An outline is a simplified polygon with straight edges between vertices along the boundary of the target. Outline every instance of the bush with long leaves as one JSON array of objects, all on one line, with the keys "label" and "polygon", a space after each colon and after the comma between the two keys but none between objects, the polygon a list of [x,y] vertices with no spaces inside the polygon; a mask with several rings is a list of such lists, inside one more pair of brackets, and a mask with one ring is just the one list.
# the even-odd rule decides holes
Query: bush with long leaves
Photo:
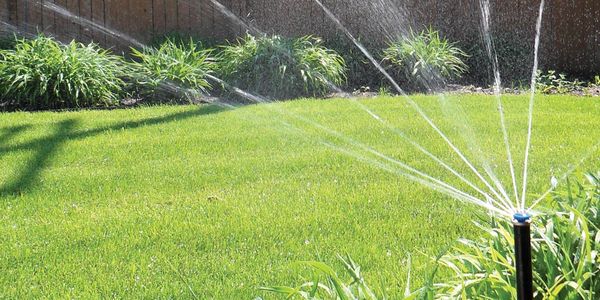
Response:
[{"label": "bush with long leaves", "polygon": [[247,35],[236,43],[226,46],[222,50],[220,60],[220,73],[225,81],[232,85],[256,94],[277,99],[284,99],[305,96],[319,96],[329,91],[331,85],[338,85],[343,83],[345,79],[345,60],[334,51],[323,47],[320,39],[309,36],[293,39],[284,38],[279,36],[268,36],[256,37]]},{"label": "bush with long leaves", "polygon": [[439,32],[430,28],[418,34],[411,32],[410,36],[393,42],[385,49],[383,54],[384,60],[389,62],[397,69],[406,74],[410,82],[417,82],[426,86],[434,84],[440,80],[458,78],[467,71],[468,67],[463,60],[469,56],[454,44],[442,37]]},{"label": "bush with long leaves", "polygon": [[169,38],[157,48],[148,47],[141,50],[132,49],[132,56],[138,60],[132,64],[135,73],[132,78],[143,97],[154,102],[168,102],[181,100],[192,101],[208,91],[211,87],[208,77],[215,71],[216,64],[212,54],[212,49],[205,49],[199,44],[191,40],[186,43],[177,43]]},{"label": "bush with long leaves", "polygon": [[106,50],[101,49],[93,43],[86,45],[73,41],[66,45],[60,44],[52,38],[39,36],[31,40],[17,39],[13,50],[0,50],[0,98],[5,106],[20,108],[35,109],[82,107],[111,105],[118,104],[124,84],[122,79],[124,67],[124,63],[120,57],[111,54]]},{"label": "bush with long leaves", "polygon": [[[554,206],[549,210],[534,218],[532,226],[532,239],[535,299],[597,299],[600,295],[600,284],[596,277],[600,271],[600,258],[597,253],[600,249],[600,177],[589,173],[586,184],[568,184],[566,192],[558,193],[554,195]],[[485,234],[480,240],[461,240],[461,246],[456,248],[456,252],[442,257],[438,262],[453,271],[454,277],[436,286],[439,298],[496,299],[516,299],[514,257],[514,244],[511,222],[493,219],[490,224],[479,225]]]}]

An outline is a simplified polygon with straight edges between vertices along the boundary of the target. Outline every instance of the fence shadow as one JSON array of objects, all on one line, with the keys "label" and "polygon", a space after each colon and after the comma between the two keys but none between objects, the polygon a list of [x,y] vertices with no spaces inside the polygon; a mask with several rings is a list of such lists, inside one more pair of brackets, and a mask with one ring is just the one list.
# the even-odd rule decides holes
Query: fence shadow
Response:
[{"label": "fence shadow", "polygon": [[76,131],[79,121],[75,119],[69,119],[61,121],[55,125],[53,133],[45,137],[35,139],[31,141],[14,145],[7,145],[10,140],[32,126],[24,125],[6,128],[0,136],[0,155],[15,151],[34,151],[34,155],[23,167],[14,178],[8,180],[4,184],[0,185],[0,197],[4,197],[23,194],[34,189],[42,171],[48,166],[54,156],[59,152],[61,147],[71,141],[83,139],[101,134],[108,131],[121,130],[131,130],[147,126],[154,126],[220,112],[228,109],[213,105],[209,106],[203,106],[193,110],[176,113],[160,117],[155,117],[134,121],[121,122],[113,125],[100,127],[89,130],[81,131]]}]

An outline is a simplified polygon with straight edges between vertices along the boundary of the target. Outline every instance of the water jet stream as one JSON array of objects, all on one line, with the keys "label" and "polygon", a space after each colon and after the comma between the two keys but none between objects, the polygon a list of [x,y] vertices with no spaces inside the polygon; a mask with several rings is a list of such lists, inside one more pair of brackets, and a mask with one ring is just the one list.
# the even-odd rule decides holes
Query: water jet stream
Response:
[{"label": "water jet stream", "polygon": [[265,35],[265,33],[254,26],[246,22],[245,22],[234,13],[218,1],[214,0],[210,0],[211,3],[222,13],[227,17],[231,19],[239,25],[248,29],[251,31],[260,35]]},{"label": "water jet stream", "polygon": [[[458,130],[467,143],[467,147],[471,152],[475,153],[485,173],[498,190],[501,195],[497,195],[498,198],[509,207],[514,208],[514,206],[509,196],[501,182],[495,174],[489,162],[489,159],[481,152],[481,148],[479,145],[477,137],[472,129],[465,120],[469,119],[468,118],[460,107],[456,110],[451,108],[458,106],[458,105],[453,106],[448,104],[446,97],[440,94],[439,101],[442,105],[443,110],[446,116],[453,120],[455,125],[461,129]],[[463,120],[461,122],[457,120]]]},{"label": "water jet stream", "polygon": [[[488,201],[486,202],[447,184],[431,176],[419,177],[411,173],[392,168],[389,164],[385,164],[378,160],[367,157],[349,149],[340,147],[326,140],[319,139],[320,143],[333,149],[333,150],[352,157],[368,165],[391,173],[405,177],[410,180],[423,185],[435,191],[445,194],[458,200],[473,204],[484,208],[493,213],[497,213],[504,216],[510,216],[507,210],[501,209],[493,205]],[[286,122],[281,122],[287,127],[295,131],[300,133],[300,136],[306,138],[306,133],[300,129]],[[374,155],[397,164],[404,165],[401,163],[373,150],[371,150]],[[334,131],[333,135],[337,135]]]},{"label": "water jet stream", "polygon": [[512,216],[507,211],[494,206],[489,203],[465,193],[444,185],[436,185],[429,181],[423,178],[417,177],[409,173],[402,172],[396,169],[390,168],[389,165],[384,164],[376,160],[370,159],[360,155],[347,149],[341,148],[325,143],[328,146],[335,150],[346,154],[356,159],[367,163],[378,168],[391,173],[405,177],[411,180],[441,193],[446,194],[458,200],[476,205],[486,209],[491,212],[507,217]]},{"label": "water jet stream", "polygon": [[541,0],[539,8],[539,13],[536,26],[536,32],[534,52],[534,61],[531,79],[531,92],[529,104],[529,115],[527,139],[525,151],[523,174],[523,189],[521,195],[521,203],[520,208],[525,211],[528,174],[528,162],[531,143],[533,116],[536,89],[537,75],[539,60],[539,48],[541,31],[542,27],[543,13],[545,4],[545,0]]},{"label": "water jet stream", "polygon": [[519,197],[512,153],[510,146],[508,133],[506,125],[503,103],[501,97],[501,80],[498,57],[491,34],[490,17],[490,0],[480,0],[480,6],[482,17],[482,35],[485,42],[487,53],[492,65],[492,69],[494,77],[494,92],[497,102],[501,126],[511,175],[514,193],[516,200],[516,205],[518,205]]},{"label": "water jet stream", "polygon": [[[384,119],[380,116],[375,113],[366,106],[355,99],[351,100],[372,116],[376,120],[380,122],[397,135],[408,142],[413,146],[444,168],[450,172],[483,196],[487,199],[491,199],[491,201],[495,203],[504,209],[508,211],[514,210],[510,202],[509,203],[503,202],[499,202],[492,197],[487,193],[483,191],[478,187],[445,162],[439,158],[409,137],[403,132],[392,126]],[[497,197],[500,195],[496,195]]]},{"label": "water jet stream", "polygon": [[33,0],[26,0],[31,1],[48,9],[54,12],[83,26],[90,27],[95,29],[105,34],[124,40],[129,43],[134,45],[139,48],[144,48],[145,45],[132,37],[124,33],[116,31],[92,21],[74,14],[65,8],[59,5],[45,1]]},{"label": "water jet stream", "polygon": [[[389,40],[394,41],[401,39],[407,39],[411,34],[406,30],[401,30],[411,26],[406,24],[406,17],[407,13],[394,2],[387,0],[380,0],[371,3],[368,10],[371,14],[378,16],[376,23],[382,24],[380,31],[384,33]],[[502,195],[503,196],[496,196],[500,198],[504,197],[504,201],[510,203],[509,206],[512,206],[512,202],[502,183],[497,177],[489,163],[489,159],[482,154],[480,150],[481,148],[477,138],[469,126],[465,126],[464,122],[455,123],[465,129],[459,131],[468,144],[468,148],[472,153],[477,154],[478,159],[489,179],[491,180]],[[429,65],[423,64],[424,76],[417,78],[430,90],[435,91],[439,90],[439,87],[445,85],[445,81],[439,72]],[[454,110],[450,113],[447,98],[444,93],[438,93],[439,102],[443,104],[444,113],[453,120],[465,120],[463,116],[457,118],[455,114],[460,113],[464,114],[464,111],[457,105],[458,111]]]},{"label": "water jet stream", "polygon": [[343,31],[370,61],[388,80],[392,85],[425,120],[440,136],[450,147],[488,188],[493,193],[497,194],[498,193],[473,165],[462,153],[424,112],[417,103],[412,100],[397,83],[393,78],[369,52],[353,35],[329,9],[319,0],[314,0],[332,21],[336,24],[339,29]]}]

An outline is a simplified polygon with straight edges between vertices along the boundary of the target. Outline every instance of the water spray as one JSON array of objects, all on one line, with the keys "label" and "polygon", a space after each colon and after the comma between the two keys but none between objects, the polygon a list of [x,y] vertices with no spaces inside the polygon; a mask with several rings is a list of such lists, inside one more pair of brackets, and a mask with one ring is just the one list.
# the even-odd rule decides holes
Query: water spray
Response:
[{"label": "water spray", "polygon": [[526,213],[516,213],[513,218],[515,257],[515,261],[517,289],[517,300],[533,300],[533,278],[532,265],[531,242],[531,216]]}]

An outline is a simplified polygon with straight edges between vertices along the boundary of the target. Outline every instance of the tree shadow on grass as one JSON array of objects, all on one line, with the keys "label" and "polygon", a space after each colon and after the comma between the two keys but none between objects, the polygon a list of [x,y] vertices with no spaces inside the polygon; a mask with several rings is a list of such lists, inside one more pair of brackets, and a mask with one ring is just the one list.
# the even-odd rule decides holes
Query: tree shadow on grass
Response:
[{"label": "tree shadow on grass", "polygon": [[22,194],[33,189],[38,180],[43,169],[47,167],[53,157],[55,156],[62,146],[71,141],[83,139],[101,134],[108,131],[121,130],[130,130],[147,126],[151,126],[163,124],[221,112],[229,109],[214,105],[203,106],[193,110],[170,114],[165,116],[148,118],[142,120],[122,122],[113,125],[100,127],[82,131],[75,131],[78,123],[77,119],[69,119],[58,122],[55,126],[53,133],[48,136],[35,139],[31,141],[19,144],[2,146],[2,144],[7,144],[9,140],[32,126],[26,125],[5,128],[4,133],[0,134],[0,155],[17,151],[34,151],[34,155],[18,173],[13,179],[9,180],[0,186],[0,197],[4,197],[18,195]]},{"label": "tree shadow on grass", "polygon": [[15,178],[0,188],[0,195],[4,196],[8,194],[19,194],[36,182],[41,172],[48,164],[50,160],[57,151],[65,142],[69,133],[73,130],[77,122],[72,119],[59,122],[55,127],[54,133],[47,137],[40,139],[38,143],[39,146],[35,148],[35,154],[33,158],[28,161],[16,178]]},{"label": "tree shadow on grass", "polygon": [[3,129],[0,134],[0,145],[7,143],[14,137],[31,127],[30,125],[17,125],[19,126],[14,126]]}]

